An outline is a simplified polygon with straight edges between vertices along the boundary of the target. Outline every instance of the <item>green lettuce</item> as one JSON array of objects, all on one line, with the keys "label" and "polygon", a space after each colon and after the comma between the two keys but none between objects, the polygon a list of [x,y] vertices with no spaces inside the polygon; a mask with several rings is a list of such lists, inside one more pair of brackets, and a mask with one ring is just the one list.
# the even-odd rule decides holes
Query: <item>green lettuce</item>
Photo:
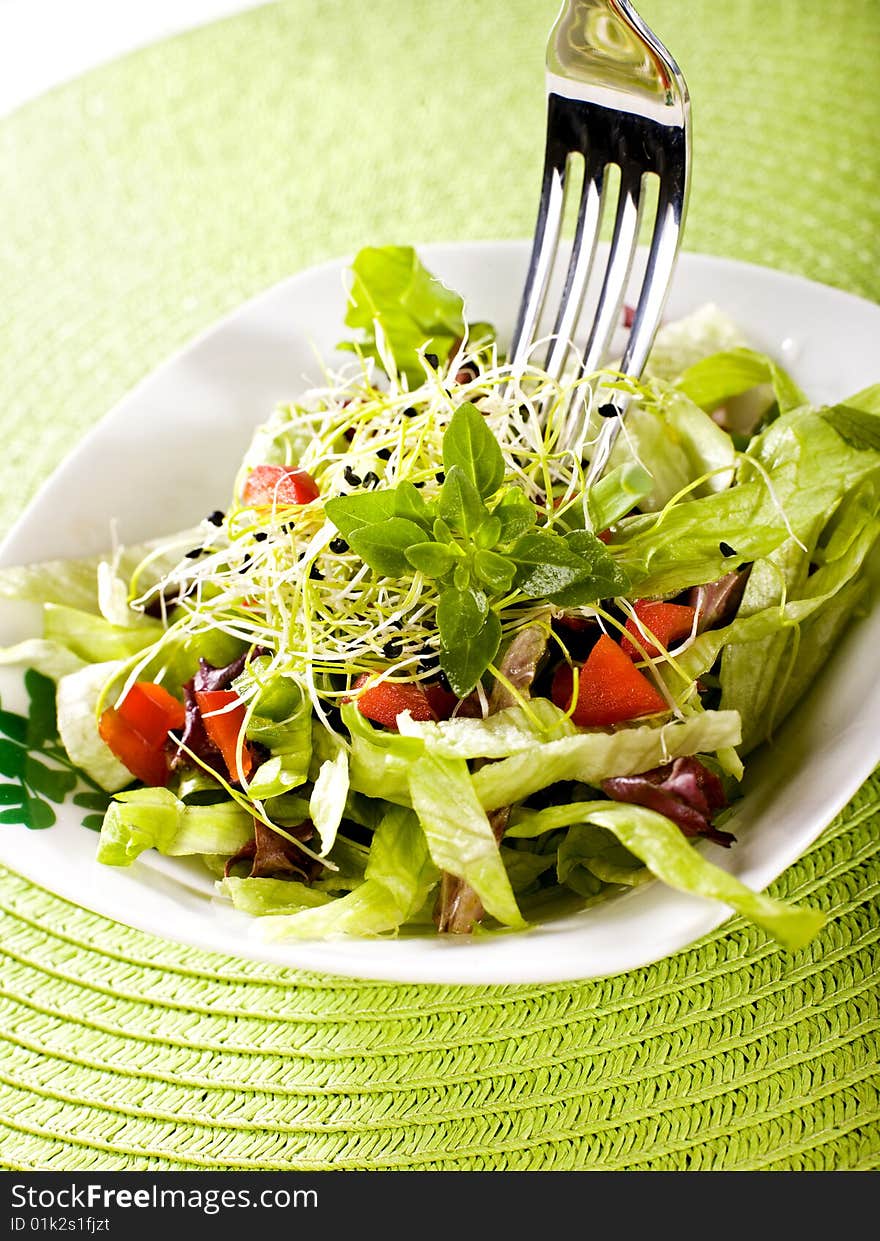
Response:
[{"label": "green lettuce", "polygon": [[611,832],[632,858],[639,859],[651,873],[669,886],[684,892],[720,901],[767,931],[785,947],[793,951],[804,946],[819,932],[827,919],[816,910],[793,906],[749,889],[731,874],[710,862],[693,846],[673,822],[652,810],[634,805],[596,801],[519,814],[513,835],[530,836],[571,824],[579,833],[573,844],[560,847],[560,875],[569,879],[577,866],[589,860],[594,874],[593,856],[601,857],[594,840],[580,832],[580,825],[589,824]]},{"label": "green lettuce", "polygon": [[97,860],[106,865],[128,866],[147,848],[156,848],[159,853],[173,856],[207,854],[232,856],[253,838],[253,824],[251,816],[234,802],[229,801],[211,805],[186,805],[167,788],[138,788],[117,795],[106,811],[99,840]]},{"label": "green lettuce", "polygon": [[239,878],[228,876],[216,885],[218,893],[229,898],[236,909],[256,917],[291,914],[300,910],[324,906],[333,901],[333,897],[328,893],[294,880],[267,878]]},{"label": "green lettuce", "polygon": [[772,359],[747,347],[737,347],[705,357],[688,367],[677,380],[677,387],[699,407],[709,412],[723,405],[728,401],[766,383],[771,386],[780,412],[784,413],[807,404],[807,398],[790,376]]},{"label": "green lettuce", "polygon": [[432,858],[439,868],[464,880],[475,890],[486,910],[500,922],[516,927],[524,926],[489,820],[476,795],[472,778],[463,759],[445,759],[427,753],[410,765],[409,782],[413,806],[421,822]]},{"label": "green lettuce", "polygon": [[740,740],[740,722],[737,713],[707,711],[698,715],[660,725],[644,725],[622,728],[615,732],[596,731],[553,741],[480,768],[472,777],[477,799],[485,811],[517,803],[556,782],[574,779],[595,787],[604,778],[646,771],[679,756],[713,752],[723,747],[736,745]]},{"label": "green lettuce", "polygon": [[419,912],[439,878],[439,873],[430,856],[425,838],[416,815],[402,807],[391,807],[383,817],[374,835],[363,883],[352,891],[322,907],[288,915],[270,916],[261,920],[261,930],[267,939],[308,938],[326,938],[345,934],[366,936],[395,931]]},{"label": "green lettuce", "polygon": [[407,712],[398,718],[399,735],[420,739],[431,754],[442,758],[505,758],[517,752],[532,750],[535,744],[576,734],[577,730],[564,713],[549,700],[540,698],[531,701],[528,707],[512,706],[491,714],[484,719],[454,718],[436,723],[429,721],[414,721]]},{"label": "green lettuce", "polygon": [[[426,352],[433,353],[441,360],[445,360],[456,341],[465,335],[464,300],[445,286],[424,267],[412,247],[387,246],[363,248],[352,263],[353,278],[345,324],[361,330],[360,350],[387,367],[392,361],[398,372],[408,378],[411,387],[424,383],[425,371],[419,356]],[[346,342],[342,348],[354,347]]]}]

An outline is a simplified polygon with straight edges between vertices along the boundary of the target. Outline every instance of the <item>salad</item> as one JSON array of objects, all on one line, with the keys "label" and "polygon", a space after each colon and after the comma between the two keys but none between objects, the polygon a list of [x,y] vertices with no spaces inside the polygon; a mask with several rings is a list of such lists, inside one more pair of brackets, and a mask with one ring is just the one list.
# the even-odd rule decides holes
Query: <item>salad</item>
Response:
[{"label": "salad", "polygon": [[[103,818],[96,858],[104,865],[128,866],[146,850],[199,858],[215,877],[218,897],[255,918],[267,938],[408,933],[473,934],[516,929],[654,880],[724,902],[794,950],[823,926],[822,914],[753,892],[710,859],[735,844],[744,761],[799,704],[847,625],[867,605],[866,561],[880,531],[880,384],[832,407],[814,408],[783,368],[748,346],[735,325],[713,306],[661,329],[644,379],[637,384],[613,369],[555,380],[534,360],[514,374],[487,323],[469,323],[462,299],[428,272],[408,246],[361,250],[353,265],[347,315],[351,361],[257,429],[229,496],[192,531],[99,559],[1,570],[0,595],[43,604],[44,634],[0,653],[55,681],[59,734],[71,762],[113,798]],[[630,403],[607,473],[587,491],[585,464],[612,399]],[[562,420],[574,401],[588,411],[580,444],[562,449]]]}]

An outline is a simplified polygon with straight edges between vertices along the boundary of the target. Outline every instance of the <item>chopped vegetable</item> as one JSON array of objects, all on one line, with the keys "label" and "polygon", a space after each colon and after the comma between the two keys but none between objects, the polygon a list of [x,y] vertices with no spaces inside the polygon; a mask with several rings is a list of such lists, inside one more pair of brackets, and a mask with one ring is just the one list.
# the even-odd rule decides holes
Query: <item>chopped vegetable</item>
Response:
[{"label": "chopped vegetable", "polygon": [[[579,667],[577,695],[571,715],[573,723],[584,728],[608,727],[647,715],[668,711],[668,702],[649,680],[633,666],[632,660],[608,635],[602,634],[584,664]],[[573,676],[571,668],[562,664],[554,677],[552,692],[553,701],[564,710],[572,709],[573,689]]]},{"label": "chopped vegetable", "polygon": [[635,617],[631,617],[626,624],[626,631],[637,639],[641,648],[624,636],[621,641],[621,649],[635,661],[646,658],[655,658],[669,651],[674,645],[690,635],[693,627],[695,610],[693,606],[643,600],[637,600],[633,606]]}]

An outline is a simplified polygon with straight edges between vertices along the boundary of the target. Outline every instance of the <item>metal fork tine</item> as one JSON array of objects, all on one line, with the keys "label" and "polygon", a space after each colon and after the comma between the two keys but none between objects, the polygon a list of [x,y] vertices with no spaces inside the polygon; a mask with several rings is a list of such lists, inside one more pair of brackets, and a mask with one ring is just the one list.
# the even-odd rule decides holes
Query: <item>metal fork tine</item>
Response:
[{"label": "metal fork tine", "polygon": [[[621,181],[608,263],[604,276],[593,323],[584,353],[581,375],[586,375],[597,369],[610,341],[617,324],[636,249],[642,212],[641,175],[631,176],[624,167],[621,173]],[[582,433],[586,412],[583,398],[578,393],[567,410],[560,446],[566,448],[574,447]]]},{"label": "metal fork tine", "polygon": [[510,361],[515,372],[524,365],[533,342],[534,333],[541,314],[557,250],[563,215],[567,157],[567,152],[548,137],[538,215],[527,277],[511,347]]},{"label": "metal fork tine", "polygon": [[677,254],[679,234],[681,226],[680,210],[667,178],[661,178],[656,214],[641,292],[637,301],[631,331],[621,363],[621,371],[638,375],[643,369],[666,302]]},{"label": "metal fork tine", "polygon": [[619,320],[623,299],[630,273],[637,243],[642,209],[641,176],[632,177],[622,171],[617,209],[607,267],[589,338],[585,347],[582,374],[587,374],[598,368]]},{"label": "metal fork tine", "polygon": [[[671,188],[667,179],[661,179],[655,219],[645,272],[633,319],[632,327],[620,365],[622,373],[640,375],[644,366],[668,295],[670,279],[676,258],[681,220],[675,193]],[[604,421],[598,440],[593,448],[585,482],[588,487],[601,476],[607,464],[621,427],[621,416]],[[620,415],[624,413],[626,400],[619,397],[616,403]]]},{"label": "metal fork tine", "polygon": [[595,256],[604,202],[604,161],[585,157],[584,176],[576,230],[567,274],[550,346],[544,368],[554,379],[558,379],[562,372],[566,357],[569,351]]}]

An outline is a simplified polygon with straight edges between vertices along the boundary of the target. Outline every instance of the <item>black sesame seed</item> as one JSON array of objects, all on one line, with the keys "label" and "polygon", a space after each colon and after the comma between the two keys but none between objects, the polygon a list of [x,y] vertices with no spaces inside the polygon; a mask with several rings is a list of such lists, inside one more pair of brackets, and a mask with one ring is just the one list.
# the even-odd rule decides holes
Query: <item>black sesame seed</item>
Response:
[{"label": "black sesame seed", "polygon": [[431,367],[436,369],[439,364],[439,359],[437,355],[432,353],[425,353],[425,362]]},{"label": "black sesame seed", "polygon": [[387,461],[391,458],[391,450],[387,448],[381,448],[376,451],[376,455],[379,459]]},{"label": "black sesame seed", "polygon": [[392,660],[399,658],[403,650],[402,643],[396,639],[391,639],[383,645],[383,654],[387,659]]},{"label": "black sesame seed", "polygon": [[294,532],[295,528],[294,523],[285,523],[280,526],[280,530],[284,533],[288,534]]},{"label": "black sesame seed", "polygon": [[268,538],[268,533],[264,531],[257,531],[254,535],[254,540],[257,542],[265,542]]},{"label": "black sesame seed", "polygon": [[441,470],[436,473],[436,480],[441,484],[445,482],[446,477],[445,472]]},{"label": "black sesame seed", "polygon": [[324,580],[324,575],[318,567],[317,564],[313,563],[310,568],[309,573],[309,578],[313,580]]},{"label": "black sesame seed", "polygon": [[380,480],[378,475],[374,471],[370,471],[363,477],[363,485],[367,488],[373,488],[379,484]]},{"label": "black sesame seed", "polygon": [[614,404],[609,402],[599,406],[597,411],[600,416],[604,418],[611,418],[619,416],[619,410]]},{"label": "black sesame seed", "polygon": [[337,536],[329,542],[329,549],[335,553],[343,553],[349,549],[349,545],[346,540],[339,536]]},{"label": "black sesame seed", "polygon": [[736,550],[728,543],[724,541],[719,542],[719,549],[723,556],[736,556],[737,554]]},{"label": "black sesame seed", "polygon": [[418,410],[414,407],[410,406],[403,410],[403,416],[408,417],[412,417],[418,415]]},{"label": "black sesame seed", "polygon": [[252,556],[248,553],[243,558],[241,563],[238,568],[238,571],[243,573],[248,571],[250,568],[253,560]]},{"label": "black sesame seed", "polygon": [[423,488],[425,484],[425,480],[420,480],[416,482],[415,481],[414,486],[418,489]]},{"label": "black sesame seed", "polygon": [[185,553],[186,558],[195,559],[200,557],[205,553],[205,549],[202,547],[198,547],[190,550]]},{"label": "black sesame seed", "polygon": [[215,510],[207,516],[206,520],[211,524],[219,527],[223,522],[225,514],[219,510]]},{"label": "black sesame seed", "polygon": [[351,466],[347,465],[344,470],[344,479],[352,486],[359,486],[362,482],[361,477],[354,472]]}]

